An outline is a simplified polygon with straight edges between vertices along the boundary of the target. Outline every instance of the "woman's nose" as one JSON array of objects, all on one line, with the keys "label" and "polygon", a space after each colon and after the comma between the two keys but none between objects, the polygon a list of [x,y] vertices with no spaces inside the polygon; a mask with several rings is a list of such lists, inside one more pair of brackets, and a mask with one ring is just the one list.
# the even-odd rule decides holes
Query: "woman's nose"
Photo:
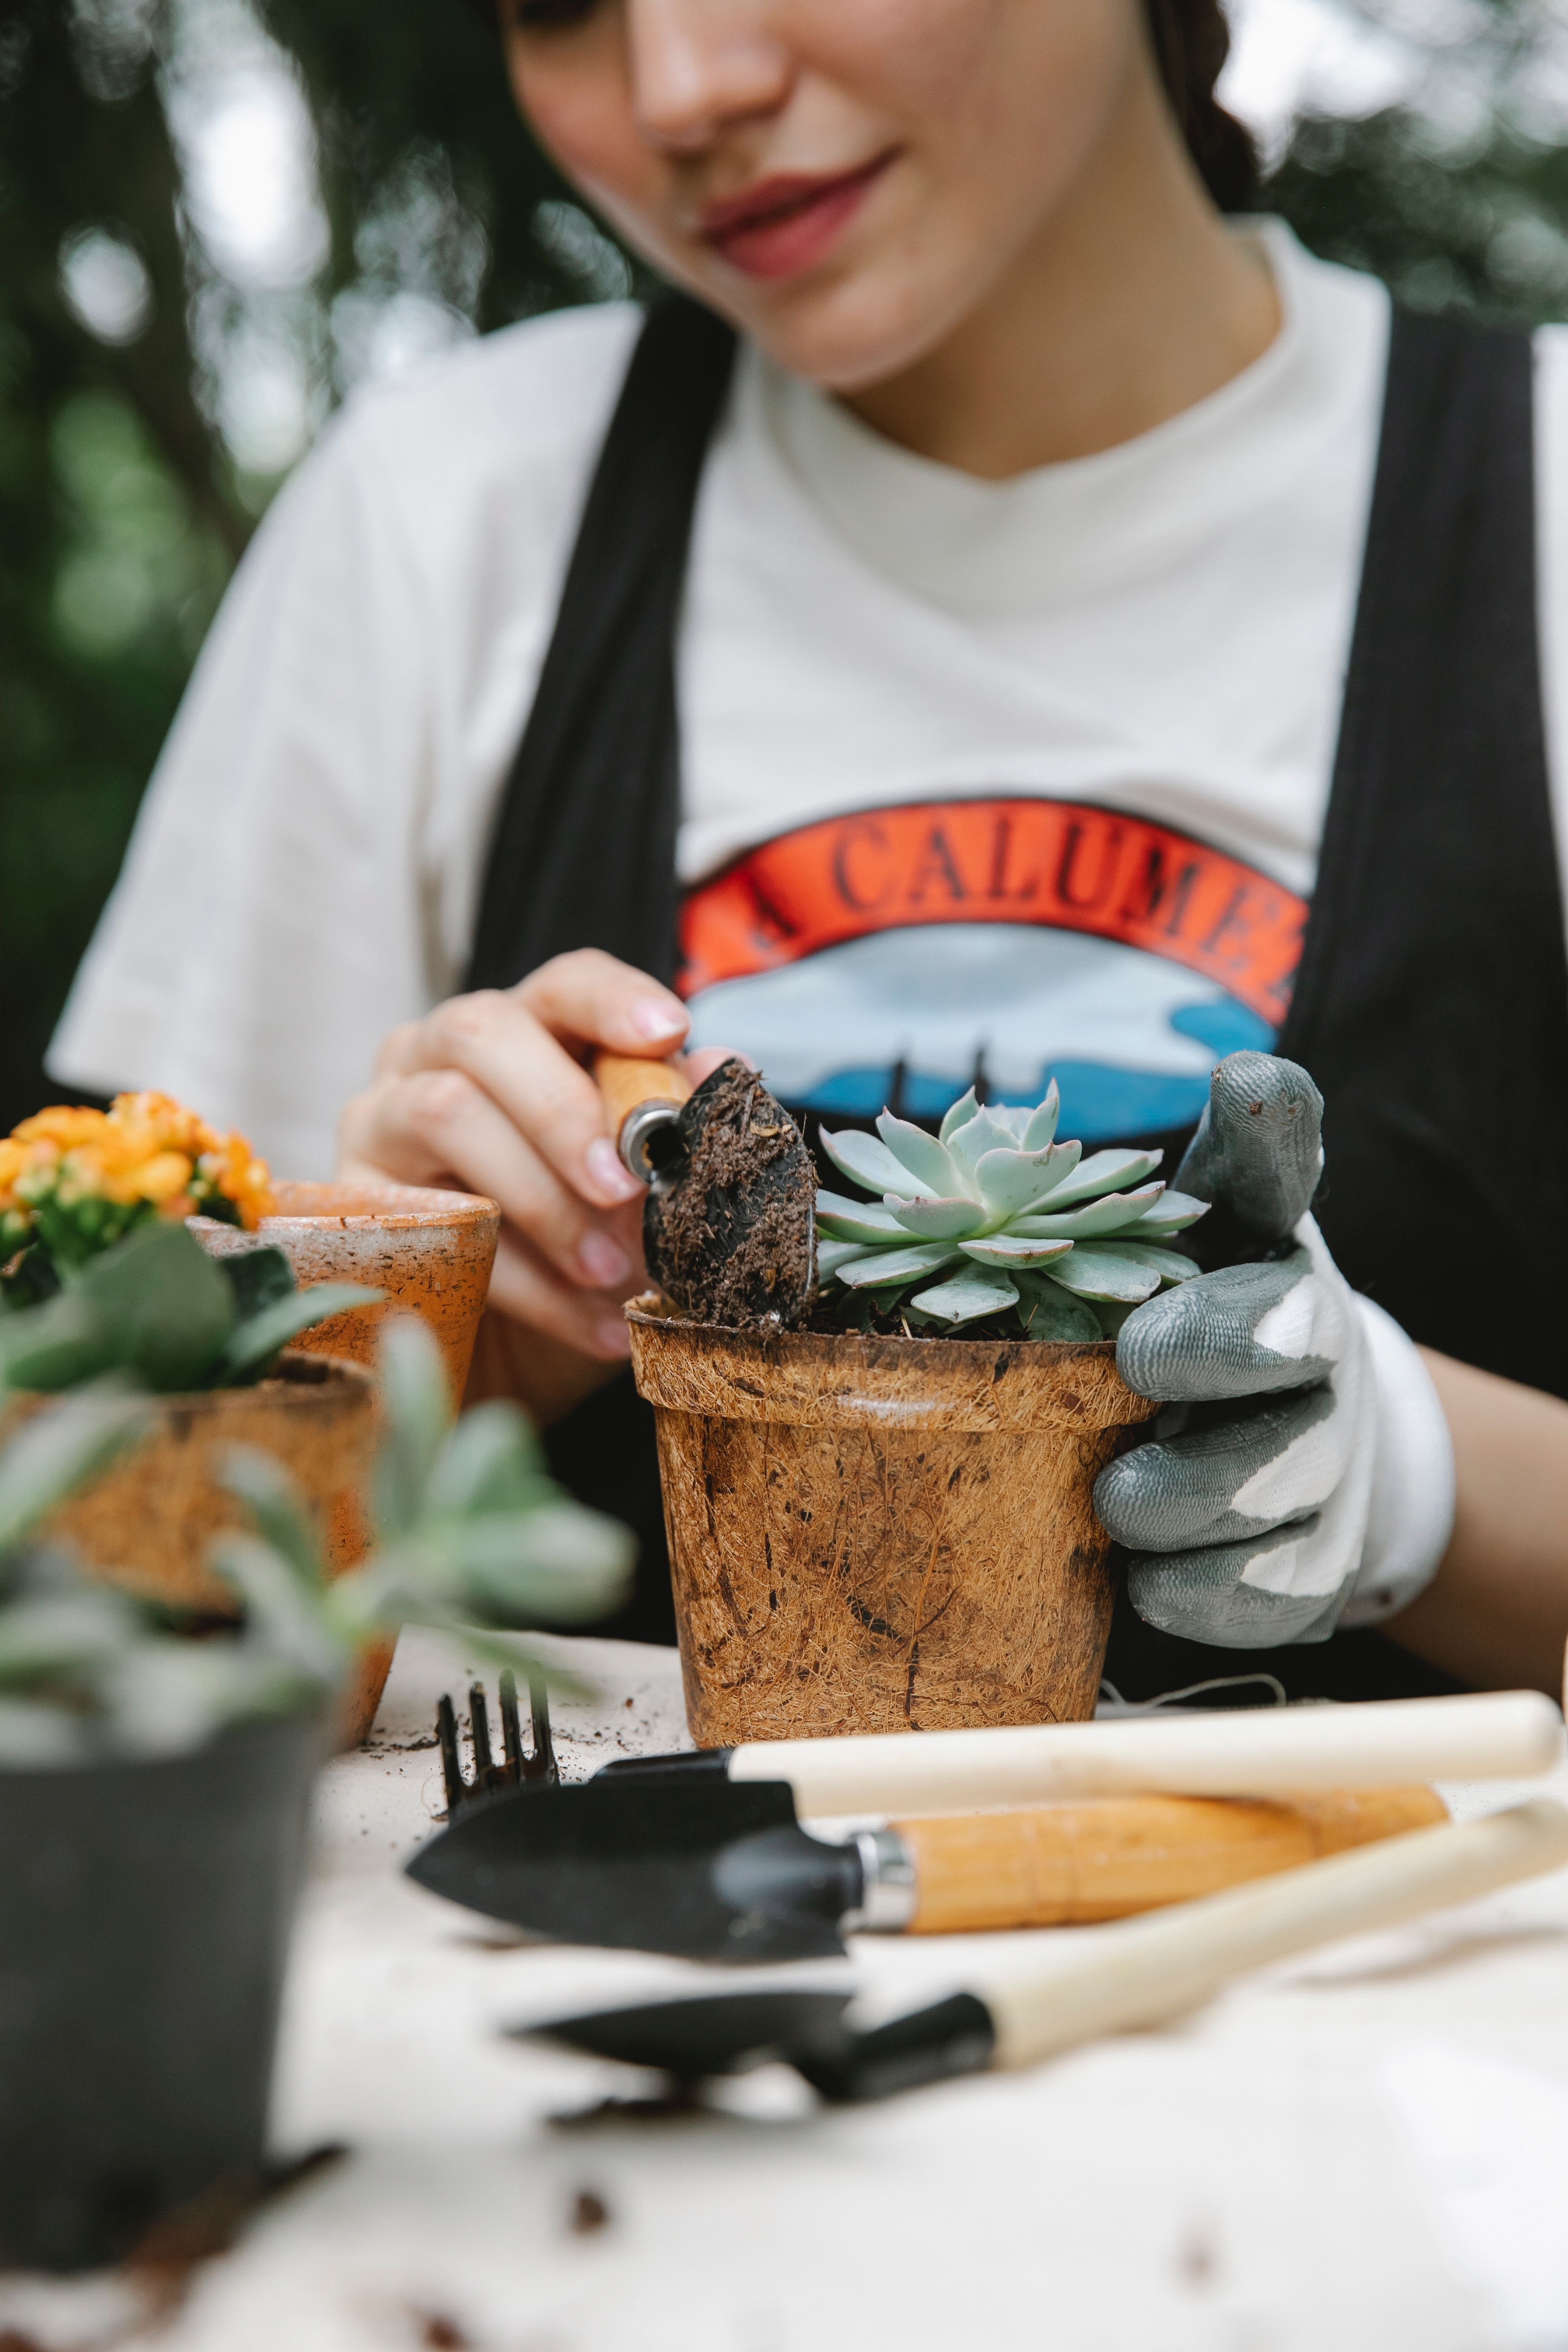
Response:
[{"label": "woman's nose", "polygon": [[629,0],[627,14],[634,101],[639,124],[658,144],[679,151],[700,149],[734,121],[777,110],[788,96],[792,77],[788,50],[772,22],[773,12],[765,0]]}]

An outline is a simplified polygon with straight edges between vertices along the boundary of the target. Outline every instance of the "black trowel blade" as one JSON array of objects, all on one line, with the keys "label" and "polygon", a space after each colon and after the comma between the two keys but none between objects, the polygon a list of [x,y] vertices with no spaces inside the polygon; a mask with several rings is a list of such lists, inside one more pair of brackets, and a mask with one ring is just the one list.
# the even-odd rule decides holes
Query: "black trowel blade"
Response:
[{"label": "black trowel blade", "polygon": [[518,2035],[659,2071],[687,2083],[749,2070],[778,2057],[791,2063],[806,2052],[829,2059],[838,2058],[848,2044],[842,2017],[852,1997],[849,1992],[785,1987],[757,1992],[677,2000],[593,2012],[517,2032]]},{"label": "black trowel blade", "polygon": [[986,2070],[994,2061],[994,2022],[982,1997],[962,1990],[863,2032],[846,2020],[851,1996],[840,1991],[784,1986],[750,1993],[703,1996],[595,2012],[515,2031],[516,2036],[666,2073],[686,2086],[781,2059],[795,2067],[825,2099],[837,2103],[876,2099],[948,2077]]},{"label": "black trowel blade", "polygon": [[699,1321],[744,1327],[775,1316],[787,1327],[799,1319],[815,1284],[815,1170],[800,1130],[750,1068],[732,1059],[710,1075],[681,1108],[678,1151],[647,1196],[644,1215],[644,1246],[649,1274],[673,1302]]},{"label": "black trowel blade", "polygon": [[788,1783],[731,1783],[718,1776],[698,1786],[596,1779],[580,1786],[512,1790],[469,1807],[411,1858],[407,1873],[429,1891],[509,1924],[563,1941],[733,1961],[779,1960],[831,1956],[845,1950],[837,1922],[861,1900],[862,1875],[856,1850],[816,1841],[798,1827]]}]

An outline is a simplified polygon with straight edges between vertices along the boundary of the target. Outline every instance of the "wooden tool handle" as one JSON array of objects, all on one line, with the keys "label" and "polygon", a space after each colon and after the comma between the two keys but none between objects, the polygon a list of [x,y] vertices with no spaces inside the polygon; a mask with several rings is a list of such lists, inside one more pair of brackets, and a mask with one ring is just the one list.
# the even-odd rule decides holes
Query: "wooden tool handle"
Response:
[{"label": "wooden tool handle", "polygon": [[595,1059],[591,1071],[602,1095],[616,1138],[629,1113],[650,1102],[668,1102],[678,1108],[688,1100],[693,1089],[680,1071],[668,1062],[600,1053]]},{"label": "wooden tool handle", "polygon": [[1407,1786],[1427,1780],[1526,1777],[1551,1770],[1563,1751],[1563,1717],[1555,1705],[1540,1692],[1514,1691],[1328,1706],[1272,1708],[1074,1724],[761,1742],[735,1748],[729,1767],[731,1780],[788,1780],[803,1817],[910,1811],[933,1813],[1031,1806],[1049,1801],[1150,1793],[1295,1798],[1304,1792]]},{"label": "wooden tool handle", "polygon": [[1390,1927],[1568,1864],[1568,1808],[1543,1798],[1483,1819],[1425,1830],[1141,1918],[1086,1933],[1052,1955],[1052,1964],[998,1974],[973,1987],[991,2012],[996,2034],[994,2063],[1023,2066],[1096,2035],[1164,2022],[1206,1998],[1231,1977],[1341,1937]]},{"label": "wooden tool handle", "polygon": [[1105,1800],[1035,1811],[894,1823],[915,1864],[917,1906],[909,1932],[937,1933],[1098,1922],[1184,1901],[1447,1819],[1445,1804],[1429,1787],[1339,1792],[1293,1802],[1177,1797]]}]

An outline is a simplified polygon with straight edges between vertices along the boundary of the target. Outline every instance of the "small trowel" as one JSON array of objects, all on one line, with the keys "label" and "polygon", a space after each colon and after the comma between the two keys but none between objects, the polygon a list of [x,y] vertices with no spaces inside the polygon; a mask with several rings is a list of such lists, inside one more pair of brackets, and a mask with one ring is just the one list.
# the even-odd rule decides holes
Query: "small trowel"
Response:
[{"label": "small trowel", "polygon": [[1210,1997],[1233,1977],[1350,1935],[1389,1927],[1561,1866],[1568,1858],[1568,1809],[1543,1798],[1477,1821],[1426,1828],[1267,1879],[993,1962],[969,1984],[924,2008],[868,2027],[858,2021],[848,1992],[795,1984],[596,2011],[518,2030],[528,2038],[666,2074],[685,2086],[783,2059],[830,2102],[868,2100],[951,2075],[1028,2066],[1099,2036],[1166,2023]]},{"label": "small trowel", "polygon": [[593,1072],[609,1110],[620,1156],[629,1171],[650,1187],[644,1213],[644,1248],[649,1276],[677,1307],[700,1322],[746,1328],[773,1318],[786,1328],[798,1323],[815,1286],[815,1171],[801,1132],[752,1071],[738,1059],[728,1060],[693,1090],[673,1064],[603,1055]]},{"label": "small trowel", "polygon": [[[427,1890],[509,1923],[574,1941],[744,1959],[831,1954],[847,1928],[973,1929],[1101,1918],[1172,1901],[1438,1818],[1437,1802],[1423,1780],[1527,1778],[1552,1769],[1563,1751],[1563,1717],[1541,1692],[1516,1692],[1176,1717],[750,1743],[731,1749],[615,1761],[580,1786],[503,1785],[481,1737],[471,1788],[448,1763],[449,1826],[414,1855],[409,1873]],[[802,1828],[805,1818],[929,1813],[834,1843]],[[521,1750],[514,1723],[507,1753]]]},{"label": "small trowel", "polygon": [[1148,1796],[1018,1812],[902,1822],[828,1841],[801,1828],[787,1781],[732,1782],[717,1774],[681,1789],[663,1780],[599,1777],[583,1785],[527,1790],[470,1803],[408,1863],[409,1874],[428,1890],[507,1923],[566,1942],[740,1962],[798,1960],[842,1953],[847,1931],[945,1933],[1090,1923],[1168,1905],[1446,1820],[1446,1808],[1429,1787],[1341,1793],[1290,1803]]}]

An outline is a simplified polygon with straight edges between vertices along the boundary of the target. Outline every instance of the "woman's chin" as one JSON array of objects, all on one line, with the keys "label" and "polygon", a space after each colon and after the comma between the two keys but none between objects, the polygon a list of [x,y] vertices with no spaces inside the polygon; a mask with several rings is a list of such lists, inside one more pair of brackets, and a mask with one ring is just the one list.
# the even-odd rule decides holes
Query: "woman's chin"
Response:
[{"label": "woman's chin", "polygon": [[922,282],[916,274],[858,268],[804,274],[799,279],[735,286],[729,271],[721,287],[711,278],[695,289],[752,338],[775,364],[831,392],[849,394],[891,379],[929,354],[945,339],[968,306],[962,295],[943,305],[928,278]]}]

